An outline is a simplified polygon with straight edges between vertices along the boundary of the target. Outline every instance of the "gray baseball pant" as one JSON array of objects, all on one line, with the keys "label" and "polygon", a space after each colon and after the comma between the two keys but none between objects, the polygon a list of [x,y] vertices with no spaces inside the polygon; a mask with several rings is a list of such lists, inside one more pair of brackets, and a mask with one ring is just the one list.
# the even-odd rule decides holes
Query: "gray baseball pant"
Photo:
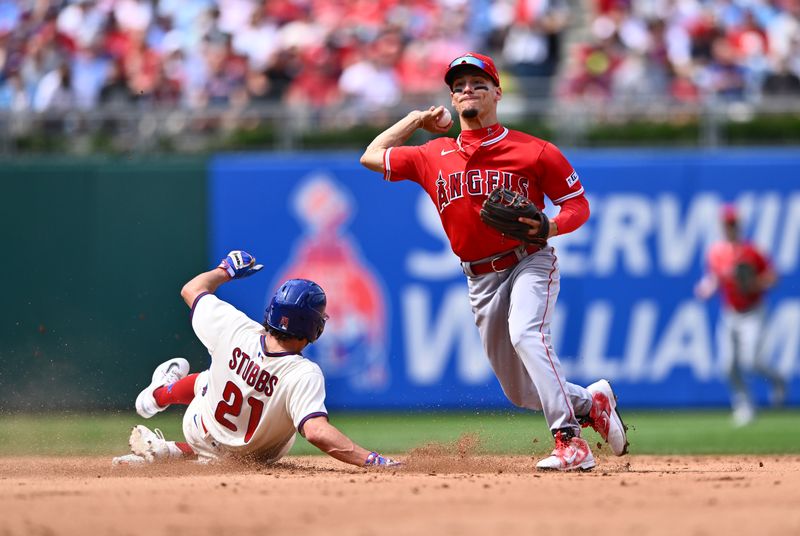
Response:
[{"label": "gray baseball pant", "polygon": [[542,410],[551,431],[571,427],[578,436],[581,429],[576,417],[588,415],[593,399],[587,389],[565,381],[560,362],[551,344],[550,324],[560,288],[560,277],[558,263],[553,248],[549,246],[524,258],[514,268],[501,272],[495,272],[468,278],[469,298],[486,354],[507,398],[517,406],[533,410]]}]

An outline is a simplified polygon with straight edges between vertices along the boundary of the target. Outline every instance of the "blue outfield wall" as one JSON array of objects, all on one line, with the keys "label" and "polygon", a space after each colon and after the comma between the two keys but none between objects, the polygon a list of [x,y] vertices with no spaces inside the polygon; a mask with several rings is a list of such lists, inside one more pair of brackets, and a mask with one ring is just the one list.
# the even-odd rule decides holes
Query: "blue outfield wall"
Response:
[{"label": "blue outfield wall", "polygon": [[[340,408],[484,408],[509,406],[484,356],[467,299],[465,279],[441,229],[435,208],[421,188],[410,182],[390,184],[358,165],[358,154],[302,154],[298,155],[218,156],[210,163],[210,259],[213,263],[233,247],[250,250],[268,267],[258,276],[224,286],[219,294],[259,321],[267,300],[282,279],[302,276],[318,281],[329,294],[330,320],[324,336],[307,352],[326,372],[329,406]],[[718,213],[721,202],[737,202],[744,221],[744,231],[771,255],[782,280],[769,297],[769,320],[763,343],[770,359],[792,380],[790,403],[800,403],[800,269],[800,151],[758,150],[713,152],[567,151],[589,195],[593,216],[578,232],[553,239],[561,267],[562,285],[553,325],[554,345],[570,381],[585,385],[602,376],[613,381],[621,401],[628,407],[726,406],[729,396],[717,364],[715,336],[719,299],[704,303],[693,298],[692,289],[701,273],[705,249],[720,236]],[[760,402],[766,403],[768,389],[764,380],[753,380]]]}]

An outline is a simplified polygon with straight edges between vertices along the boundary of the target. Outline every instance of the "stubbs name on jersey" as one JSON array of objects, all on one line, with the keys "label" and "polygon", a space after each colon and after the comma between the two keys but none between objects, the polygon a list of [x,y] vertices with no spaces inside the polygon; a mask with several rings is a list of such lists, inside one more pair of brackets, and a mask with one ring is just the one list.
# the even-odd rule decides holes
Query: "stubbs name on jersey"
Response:
[{"label": "stubbs name on jersey", "polygon": [[257,391],[263,392],[268,397],[272,396],[279,379],[276,375],[270,374],[266,369],[262,371],[258,364],[252,361],[250,356],[237,347],[232,352],[232,356],[228,364],[230,368],[243,378],[248,386],[252,387]]},{"label": "stubbs name on jersey", "polygon": [[528,191],[529,179],[525,177],[509,172],[493,170],[470,169],[470,170],[451,173],[445,177],[444,173],[440,170],[436,181],[437,191],[437,207],[440,213],[452,202],[467,195],[484,198],[492,191],[499,186],[521,193],[524,197],[528,197]]}]

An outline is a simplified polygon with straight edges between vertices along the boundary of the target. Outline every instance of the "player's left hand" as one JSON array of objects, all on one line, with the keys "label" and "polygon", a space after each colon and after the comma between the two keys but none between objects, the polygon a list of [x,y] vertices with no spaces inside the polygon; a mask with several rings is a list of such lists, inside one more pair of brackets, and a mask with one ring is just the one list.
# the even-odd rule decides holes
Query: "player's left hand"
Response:
[{"label": "player's left hand", "polygon": [[402,462],[393,460],[387,457],[382,456],[376,452],[371,452],[368,456],[364,464],[365,467],[381,466],[388,467],[401,466]]},{"label": "player's left hand", "polygon": [[550,234],[550,219],[534,205],[528,198],[517,192],[501,187],[494,189],[484,201],[480,211],[480,217],[482,221],[502,234],[520,241],[538,245],[544,247]]},{"label": "player's left hand", "polygon": [[239,279],[251,276],[262,269],[264,265],[256,264],[255,257],[245,251],[239,250],[234,250],[229,252],[227,256],[221,261],[218,267],[224,269],[232,279]]},{"label": "player's left hand", "polygon": [[521,217],[517,220],[528,225],[531,227],[528,231],[528,237],[532,240],[539,238],[541,241],[541,237],[539,235],[541,229],[542,223],[540,220],[536,220],[529,218]]},{"label": "player's left hand", "polygon": [[741,293],[746,294],[754,294],[760,292],[762,289],[760,284],[759,286],[758,275],[755,266],[747,262],[739,262],[734,267],[733,274],[734,280]]}]

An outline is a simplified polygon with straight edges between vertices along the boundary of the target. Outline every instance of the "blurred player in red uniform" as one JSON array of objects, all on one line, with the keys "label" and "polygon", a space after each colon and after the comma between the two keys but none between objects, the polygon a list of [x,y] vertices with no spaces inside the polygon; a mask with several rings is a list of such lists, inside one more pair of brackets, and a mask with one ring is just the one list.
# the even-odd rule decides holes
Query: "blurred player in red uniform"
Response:
[{"label": "blurred player in red uniform", "polygon": [[774,405],[781,405],[785,399],[786,381],[776,370],[770,367],[762,350],[763,330],[765,318],[764,294],[777,283],[777,275],[766,256],[753,245],[741,238],[738,214],[733,206],[727,205],[722,208],[721,216],[725,239],[712,245],[708,253],[706,273],[696,286],[695,293],[699,298],[708,299],[718,290],[721,295],[723,307],[717,331],[718,344],[721,364],[732,388],[732,402],[734,423],[739,426],[749,424],[755,418],[755,403],[746,383],[746,375],[755,373],[765,377],[772,383],[772,401]]},{"label": "blurred player in red uniform", "polygon": [[[440,135],[452,128],[443,106],[413,111],[375,138],[360,159],[365,167],[382,173],[387,181],[410,180],[423,187],[434,203],[454,253],[461,259],[469,290],[469,298],[485,352],[507,398],[517,406],[542,411],[556,442],[552,454],[536,465],[541,470],[589,470],[596,462],[587,441],[580,437],[581,424],[593,427],[609,444],[614,455],[626,454],[628,445],[625,428],[616,409],[616,398],[607,380],[600,380],[586,388],[566,381],[559,360],[551,342],[550,324],[560,288],[559,268],[554,248],[546,243],[522,243],[499,232],[483,222],[478,214],[489,193],[500,186],[520,193],[542,210],[546,195],[561,210],[549,225],[549,237],[572,232],[589,218],[589,205],[577,173],[555,145],[530,135],[503,127],[497,119],[497,106],[503,95],[499,75],[491,57],[468,52],[446,65],[444,79],[451,92],[451,105],[458,115],[462,132],[457,138],[440,137],[420,146],[403,145],[418,128]],[[539,229],[539,221],[521,217],[530,227],[531,238]]]}]

